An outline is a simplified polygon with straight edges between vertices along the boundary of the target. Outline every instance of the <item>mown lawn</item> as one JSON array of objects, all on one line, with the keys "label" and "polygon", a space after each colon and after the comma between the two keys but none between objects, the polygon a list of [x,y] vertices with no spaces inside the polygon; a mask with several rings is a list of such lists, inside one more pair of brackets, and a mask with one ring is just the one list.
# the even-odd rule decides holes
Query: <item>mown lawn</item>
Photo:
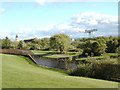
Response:
[{"label": "mown lawn", "polygon": [[0,90],[2,87],[2,56],[0,54]]},{"label": "mown lawn", "polygon": [[[34,53],[39,53],[39,54],[49,54],[49,53],[55,52],[55,51],[42,51],[42,50],[31,50],[32,52],[34,52]],[[57,52],[57,51],[56,51]]]},{"label": "mown lawn", "polygon": [[73,56],[81,54],[80,53],[72,52],[68,52],[64,54],[59,53],[61,52],[55,51],[48,51],[36,50],[30,50],[33,52],[38,54],[42,54],[55,55],[68,55]]},{"label": "mown lawn", "polygon": [[116,88],[118,87],[118,83],[116,82],[101,80],[97,79],[85,78],[84,77],[68,76],[67,74],[57,71],[46,69],[38,66],[34,64],[28,59],[24,58],[23,56],[11,55],[5,54],[0,54],[0,58],[2,56],[2,88]]},{"label": "mown lawn", "polygon": [[76,60],[84,60],[91,61],[95,59],[99,58],[107,60],[111,60],[116,61],[118,60],[118,53],[104,53],[103,55],[99,56],[87,57],[82,58],[80,57],[81,58],[76,58]]}]

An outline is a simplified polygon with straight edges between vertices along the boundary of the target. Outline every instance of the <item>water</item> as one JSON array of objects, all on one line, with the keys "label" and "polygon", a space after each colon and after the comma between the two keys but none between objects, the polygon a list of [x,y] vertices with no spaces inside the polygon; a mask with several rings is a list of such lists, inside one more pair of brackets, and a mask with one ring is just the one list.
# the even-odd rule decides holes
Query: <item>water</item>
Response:
[{"label": "water", "polygon": [[45,58],[41,57],[32,56],[34,60],[35,60],[37,64],[43,66],[51,68],[61,69],[66,70],[70,70],[77,69],[79,62],[74,60],[70,61],[59,59],[53,59],[47,58],[43,57]]}]

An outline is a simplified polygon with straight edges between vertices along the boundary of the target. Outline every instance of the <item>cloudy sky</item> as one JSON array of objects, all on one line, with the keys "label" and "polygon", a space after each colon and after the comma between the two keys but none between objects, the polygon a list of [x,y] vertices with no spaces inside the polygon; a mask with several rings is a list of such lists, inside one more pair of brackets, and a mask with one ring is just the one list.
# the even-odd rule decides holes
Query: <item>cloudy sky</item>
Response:
[{"label": "cloudy sky", "polygon": [[94,0],[92,0],[88,2],[88,0],[81,0],[77,1],[69,0],[62,1],[58,0],[56,2],[53,0],[47,1],[49,0],[40,0],[21,2],[23,1],[17,2],[14,0],[10,2],[6,1],[6,2],[1,1],[0,4],[0,38],[5,38],[3,37],[7,36],[12,39],[14,39],[16,34],[18,35],[20,39],[32,38],[36,37],[40,38],[49,37],[52,35],[60,33],[64,33],[68,35],[72,38],[79,38],[88,37],[87,33],[78,32],[81,31],[88,30],[96,28],[99,31],[94,32],[93,36],[108,36],[112,35],[113,36],[117,36],[118,32],[118,2],[113,2],[110,0],[111,2],[94,2]]}]

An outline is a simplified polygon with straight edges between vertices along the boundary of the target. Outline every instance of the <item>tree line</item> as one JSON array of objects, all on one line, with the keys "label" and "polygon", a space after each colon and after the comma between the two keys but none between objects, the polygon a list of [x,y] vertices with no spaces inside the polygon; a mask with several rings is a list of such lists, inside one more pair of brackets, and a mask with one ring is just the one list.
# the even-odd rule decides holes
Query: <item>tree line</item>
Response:
[{"label": "tree line", "polygon": [[49,50],[59,51],[61,53],[65,53],[70,50],[73,50],[75,52],[82,52],[82,55],[85,56],[99,56],[105,53],[105,52],[110,53],[114,53],[119,52],[120,44],[120,39],[118,37],[114,37],[110,36],[111,37],[106,37],[100,36],[102,37],[86,38],[81,38],[75,39],[73,42],[72,40],[68,35],[64,34],[60,33],[62,34],[57,34],[52,36],[49,38],[35,39],[30,42],[26,42],[22,41],[22,40],[18,42],[19,41],[12,41],[7,37],[3,38],[5,39],[0,39],[0,43],[1,43],[0,45],[2,49],[23,49],[34,50],[38,50],[42,49]]}]

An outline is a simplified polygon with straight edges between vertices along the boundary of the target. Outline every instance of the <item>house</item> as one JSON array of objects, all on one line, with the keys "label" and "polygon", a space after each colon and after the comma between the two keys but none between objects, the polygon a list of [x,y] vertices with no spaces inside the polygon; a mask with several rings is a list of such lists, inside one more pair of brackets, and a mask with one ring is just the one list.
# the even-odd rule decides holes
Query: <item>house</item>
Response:
[{"label": "house", "polygon": [[32,39],[26,39],[22,41],[26,42],[24,43],[31,42],[36,39],[38,38],[30,38]]}]

